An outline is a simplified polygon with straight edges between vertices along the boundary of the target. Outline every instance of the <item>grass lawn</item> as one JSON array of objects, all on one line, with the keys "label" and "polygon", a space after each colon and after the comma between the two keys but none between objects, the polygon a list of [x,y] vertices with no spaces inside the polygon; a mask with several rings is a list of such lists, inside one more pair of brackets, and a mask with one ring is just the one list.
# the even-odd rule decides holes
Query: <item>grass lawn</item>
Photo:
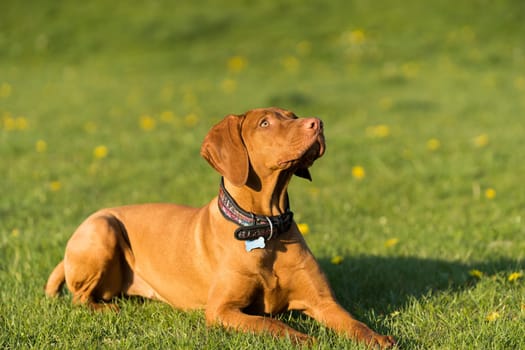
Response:
[{"label": "grass lawn", "polygon": [[[219,177],[199,155],[200,143],[209,128],[227,114],[275,104],[304,116],[316,115],[324,119],[328,153],[312,167],[313,183],[295,178],[290,187],[291,204],[297,220],[309,229],[304,236],[327,274],[340,302],[357,317],[379,331],[396,336],[402,349],[525,349],[525,25],[525,2],[517,0],[487,1],[288,1],[182,1],[118,2],[18,1],[5,0],[0,8],[0,348],[98,348],[279,349],[294,348],[288,341],[205,328],[203,312],[182,313],[156,301],[118,300],[122,312],[97,314],[71,306],[69,293],[59,300],[46,300],[42,287],[55,264],[61,259],[67,239],[86,216],[101,207],[144,202],[172,202],[201,206],[218,192]],[[316,337],[320,349],[361,348],[301,315],[293,313],[279,316],[285,322]]]}]

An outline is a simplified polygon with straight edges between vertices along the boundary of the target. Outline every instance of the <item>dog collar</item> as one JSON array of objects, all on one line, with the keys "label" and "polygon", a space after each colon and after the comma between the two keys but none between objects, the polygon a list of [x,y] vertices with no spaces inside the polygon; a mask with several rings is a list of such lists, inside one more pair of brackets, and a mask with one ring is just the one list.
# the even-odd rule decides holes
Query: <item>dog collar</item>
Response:
[{"label": "dog collar", "polygon": [[250,241],[258,239],[262,237],[264,240],[268,240],[281,234],[287,232],[290,228],[293,221],[293,213],[287,205],[285,213],[277,216],[267,216],[259,215],[243,210],[235,201],[227,191],[224,186],[224,180],[221,179],[218,201],[219,210],[226,219],[239,225],[240,227],[236,229],[234,235],[237,240]]}]

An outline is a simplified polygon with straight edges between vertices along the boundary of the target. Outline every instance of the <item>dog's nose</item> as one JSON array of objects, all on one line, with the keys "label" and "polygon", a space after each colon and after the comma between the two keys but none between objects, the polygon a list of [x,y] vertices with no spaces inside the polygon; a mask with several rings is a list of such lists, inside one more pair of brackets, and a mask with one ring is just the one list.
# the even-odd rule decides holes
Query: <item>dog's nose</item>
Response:
[{"label": "dog's nose", "polygon": [[307,118],[304,122],[305,127],[308,129],[321,130],[322,132],[323,126],[323,122],[318,118]]}]

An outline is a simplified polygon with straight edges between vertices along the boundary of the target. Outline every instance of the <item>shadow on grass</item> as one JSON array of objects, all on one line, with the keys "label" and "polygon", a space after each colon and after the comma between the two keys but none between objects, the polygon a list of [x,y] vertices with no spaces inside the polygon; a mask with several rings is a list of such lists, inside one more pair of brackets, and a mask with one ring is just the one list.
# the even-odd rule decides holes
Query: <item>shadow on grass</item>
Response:
[{"label": "shadow on grass", "polygon": [[478,280],[469,273],[475,269],[489,275],[513,272],[524,268],[525,264],[521,261],[506,259],[469,264],[433,259],[428,259],[413,257],[362,256],[345,257],[342,263],[338,265],[332,264],[329,259],[318,259],[320,264],[341,304],[350,310],[372,309],[378,314],[389,312],[405,305],[410,298],[419,298],[429,293],[442,290],[460,291],[472,287]]},{"label": "shadow on grass", "polygon": [[[330,283],[338,301],[359,320],[370,326],[377,331],[384,334],[394,334],[393,330],[383,323],[374,325],[374,321],[369,318],[370,312],[377,315],[388,314],[405,306],[412,298],[421,299],[430,292],[448,291],[457,292],[474,287],[478,280],[469,273],[473,270],[478,270],[487,275],[502,274],[506,275],[524,269],[525,265],[523,261],[504,259],[471,264],[433,259],[426,259],[414,257],[398,257],[362,256],[345,257],[342,263],[338,265],[331,264],[330,259],[322,258],[318,260]],[[284,320],[294,328],[306,333],[313,334],[319,333],[321,329],[308,322],[307,317],[297,312],[293,312]],[[413,339],[398,339],[400,348],[419,348],[421,344]]]}]

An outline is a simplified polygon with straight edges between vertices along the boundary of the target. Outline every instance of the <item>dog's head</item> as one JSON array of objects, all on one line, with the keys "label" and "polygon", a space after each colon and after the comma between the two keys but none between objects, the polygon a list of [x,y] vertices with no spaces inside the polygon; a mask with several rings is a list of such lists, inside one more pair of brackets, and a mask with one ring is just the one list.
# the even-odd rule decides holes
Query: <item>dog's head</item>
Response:
[{"label": "dog's head", "polygon": [[323,155],[325,150],[325,144],[322,121],[317,118],[299,118],[290,111],[276,108],[253,109],[241,115],[228,115],[211,129],[205,138],[201,148],[201,154],[216,170],[233,184],[237,186],[245,186],[251,168],[259,177],[269,176],[273,172],[289,171],[293,174],[312,180],[308,169],[315,160]]}]

